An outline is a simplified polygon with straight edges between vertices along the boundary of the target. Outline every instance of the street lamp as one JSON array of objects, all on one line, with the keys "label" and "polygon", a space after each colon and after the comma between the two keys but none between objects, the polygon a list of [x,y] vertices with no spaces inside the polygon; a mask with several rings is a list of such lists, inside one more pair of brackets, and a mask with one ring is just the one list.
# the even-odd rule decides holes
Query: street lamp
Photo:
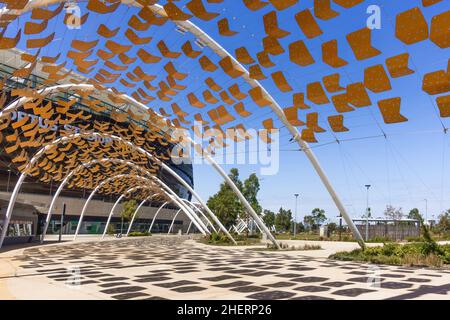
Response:
[{"label": "street lamp", "polygon": [[299,194],[294,194],[295,198],[295,204],[294,221],[294,240],[296,236],[296,228],[297,212],[297,202]]},{"label": "street lamp", "polygon": [[342,239],[342,214],[338,215],[340,216],[336,216],[339,218],[339,241],[343,240]]},{"label": "street lamp", "polygon": [[428,226],[429,221],[428,223],[428,206],[427,204],[428,200],[426,199],[424,199],[425,203],[425,222]]},{"label": "street lamp", "polygon": [[368,222],[370,212],[369,203],[369,190],[371,186],[370,184],[366,184],[365,186],[367,189],[366,206],[366,225],[365,236],[365,240],[368,241],[369,233],[369,220]]}]

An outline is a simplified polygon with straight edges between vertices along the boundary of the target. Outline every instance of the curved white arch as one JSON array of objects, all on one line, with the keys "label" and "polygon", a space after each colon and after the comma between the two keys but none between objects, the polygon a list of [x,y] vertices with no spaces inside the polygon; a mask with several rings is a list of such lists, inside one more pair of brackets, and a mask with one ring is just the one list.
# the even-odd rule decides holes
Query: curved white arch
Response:
[{"label": "curved white arch", "polygon": [[202,217],[204,218],[214,231],[215,232],[217,232],[217,230],[211,222],[200,209],[192,205],[192,203],[186,199],[182,199],[182,201],[186,203],[187,206],[189,206],[195,211],[199,212]]},{"label": "curved white arch", "polygon": [[[190,185],[183,179],[171,168],[157,158],[152,155],[149,157],[161,164],[166,171],[177,179],[202,205],[214,221],[227,236],[231,239],[234,244],[236,244],[235,240],[232,237],[227,230],[216,216]],[[66,89],[83,89],[94,90],[95,86],[88,84],[68,84],[66,85],[59,85],[45,88],[39,91],[39,94],[46,95],[56,92],[63,91]],[[32,98],[27,97],[23,97],[10,104],[1,111],[0,112],[0,118],[17,109]],[[127,95],[119,95],[124,99],[131,104],[143,109],[147,109],[146,106]],[[149,155],[151,154],[144,149],[134,146],[138,149],[145,151]],[[118,138],[123,142],[131,143],[116,136]],[[157,113],[156,114],[163,119],[166,119]],[[191,144],[195,145],[194,141],[190,140]],[[239,197],[242,199],[246,200],[244,197]],[[112,95],[116,93],[111,91]],[[204,156],[210,156],[205,154],[204,154]],[[0,249],[1,247],[1,241],[0,243]]]},{"label": "curved white arch", "polygon": [[[130,232],[136,216],[140,209],[145,203],[146,202],[150,200],[155,196],[159,195],[160,194],[156,194],[152,195],[143,200],[136,209],[134,213],[133,214],[132,218],[127,230],[126,236],[128,236],[129,232]],[[178,210],[181,211],[181,209]]]},{"label": "curved white arch", "polygon": [[183,203],[182,198],[177,195],[174,191],[161,180],[155,176],[149,174],[149,178],[155,180],[163,189],[164,190],[168,191],[166,193],[169,197],[173,198],[175,203],[181,208],[183,208],[183,210],[189,217],[189,213],[192,217],[194,222],[197,227],[200,225],[200,229],[199,230],[203,233],[202,229],[203,229],[205,233],[210,234],[210,232],[206,226],[201,219],[197,216],[195,212]]},{"label": "curved white arch", "polygon": [[114,204],[109,214],[107,220],[107,224],[106,222],[105,227],[102,235],[102,239],[105,237],[109,224],[115,209],[123,198],[125,197],[128,192],[133,192],[129,190],[132,190],[138,187],[135,187],[128,190],[119,197]]},{"label": "curved white arch", "polygon": [[[130,142],[123,139],[123,138],[106,133],[102,134],[95,132],[82,132],[61,137],[49,143],[40,149],[31,159],[25,169],[24,169],[17,182],[11,196],[6,213],[2,233],[0,237],[0,248],[1,248],[5,237],[16,199],[22,184],[28,173],[29,169],[36,163],[45,152],[55,145],[61,143],[65,143],[73,139],[80,137],[90,137],[94,136],[101,137],[107,137],[113,140],[119,141],[130,147],[130,148],[143,154],[149,158],[157,162],[176,179],[180,182],[198,199],[200,203],[204,203],[202,199],[198,195],[180,176],[163,162],[155,157],[143,148],[137,146]],[[212,212],[205,204],[205,208],[212,216],[215,221],[217,220],[219,225],[228,237],[236,244],[235,241],[229,233]],[[159,184],[163,183],[158,179]],[[198,229],[202,231],[202,228]]]},{"label": "curved white arch", "polygon": [[53,209],[58,198],[63,189],[70,179],[81,170],[84,168],[89,167],[95,164],[107,162],[126,164],[130,165],[132,162],[126,160],[120,159],[106,158],[101,159],[96,159],[80,165],[67,174],[66,176],[60,184],[58,188],[52,198],[47,214],[46,220],[40,242],[43,243],[53,213]]},{"label": "curved white arch", "polygon": [[[52,199],[47,216],[43,234],[41,238],[41,243],[43,243],[48,226],[51,219],[52,211],[57,198],[64,187],[68,181],[71,177],[82,169],[89,166],[93,165],[97,163],[108,162],[114,162],[128,165],[142,171],[147,174],[151,177],[153,177],[150,173],[139,166],[128,160],[118,159],[105,158],[98,160],[93,160],[87,163],[83,163],[70,172],[61,183]],[[109,214],[102,238],[104,238],[105,234],[114,210],[120,201],[127,193],[140,188],[140,186],[129,190],[125,193],[117,200]],[[197,219],[197,217],[194,211],[194,218]],[[157,180],[158,182],[163,183],[158,178]],[[162,188],[160,189],[166,193]],[[200,219],[198,219],[200,222],[201,223]],[[205,228],[207,230],[206,225]],[[154,185],[157,186],[157,184]]]},{"label": "curved white arch", "polygon": [[180,213],[181,209],[179,210],[178,210],[174,216],[169,228],[168,233],[169,235],[173,227],[174,223],[175,220],[179,213]]},{"label": "curved white arch", "polygon": [[[120,202],[127,194],[132,192],[140,188],[147,188],[143,186],[138,186],[129,189],[125,192],[118,198],[110,211],[104,231],[102,236],[102,240],[105,237],[109,224],[115,209]],[[162,194],[160,193],[156,193],[146,198],[141,204],[155,196],[160,195]],[[130,226],[131,226],[134,221],[134,218],[140,206],[139,206],[137,210],[134,212]],[[127,236],[129,232],[131,227],[129,227],[127,234]]]},{"label": "curved white arch", "polygon": [[169,200],[171,201],[167,201],[162,204],[158,209],[155,214],[152,220],[151,224],[149,228],[148,233],[151,233],[151,230],[157,217],[159,213],[163,208],[166,205],[173,201],[174,199]]},{"label": "curved white arch", "polygon": [[188,227],[187,232],[186,230],[186,235],[188,235],[192,225],[192,222],[191,222]]},{"label": "curved white arch", "polygon": [[81,224],[86,210],[88,205],[95,194],[98,190],[106,184],[114,180],[122,178],[136,178],[138,181],[140,177],[135,175],[127,174],[120,174],[106,179],[96,186],[87,199],[82,209],[80,216],[74,236],[73,240],[76,240],[78,234],[81,227]]},{"label": "curved white arch", "polygon": [[[354,224],[351,218],[315,155],[310,148],[307,142],[301,139],[301,135],[297,128],[290,123],[286,117],[282,108],[264,87],[256,80],[251,78],[247,69],[240,63],[223,47],[219,44],[200,28],[189,20],[183,21],[179,21],[173,20],[174,23],[195,36],[205,45],[214,51],[220,58],[230,57],[235,68],[243,72],[242,77],[252,87],[259,87],[262,91],[264,98],[270,101],[269,106],[283,124],[288,130],[306,155],[331,197],[361,247],[365,249],[365,243],[359,231]],[[19,14],[32,10],[33,8],[60,2],[63,0],[30,0],[23,10],[3,10],[3,14],[12,12]],[[162,6],[157,4],[148,6],[152,11],[167,18],[167,14]],[[251,214],[257,223],[266,232],[268,230],[257,214],[250,210]],[[121,0],[125,4],[129,4],[138,7],[143,7],[138,3],[130,0]],[[278,243],[270,233],[271,240],[279,247]]]},{"label": "curved white arch", "polygon": [[[77,227],[73,240],[75,240],[79,232],[83,218],[89,203],[95,194],[101,187],[110,182],[117,179],[123,178],[127,178],[127,177],[146,182],[150,182],[152,181],[148,178],[143,177],[132,174],[120,174],[115,176],[108,178],[100,183],[91,193],[85,203],[82,210]],[[186,214],[194,223],[199,229],[202,234],[206,235],[205,229],[206,227],[202,222],[195,219],[195,213],[191,212],[191,210],[182,204],[180,198],[172,191],[172,195],[167,194],[176,203],[180,206]],[[170,191],[170,189],[166,191]]]}]

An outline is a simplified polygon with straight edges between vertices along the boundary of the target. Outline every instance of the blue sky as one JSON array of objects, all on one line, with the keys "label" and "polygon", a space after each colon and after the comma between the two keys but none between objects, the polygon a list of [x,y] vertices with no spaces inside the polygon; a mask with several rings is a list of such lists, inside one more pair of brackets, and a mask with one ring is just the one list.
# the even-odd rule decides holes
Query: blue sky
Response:
[{"label": "blue sky", "polygon": [[[447,119],[439,119],[433,99],[421,90],[422,75],[428,72],[446,68],[450,50],[442,50],[428,40],[407,47],[394,37],[395,17],[398,13],[417,6],[421,8],[428,22],[436,13],[445,11],[449,6],[444,2],[428,8],[422,8],[420,1],[370,1],[346,10],[334,5],[340,16],[329,21],[317,21],[325,33],[316,41],[305,42],[313,55],[320,63],[320,43],[337,38],[341,49],[345,34],[363,27],[368,16],[366,9],[369,4],[376,4],[381,6],[382,29],[372,31],[372,44],[383,53],[374,58],[359,62],[354,59],[351,49],[340,50],[339,55],[352,65],[343,68],[351,80],[362,79],[365,67],[381,63],[392,55],[408,52],[418,72],[408,77],[391,79],[393,90],[378,95],[371,101],[398,96],[402,98],[402,113],[409,119],[408,123],[385,125],[375,105],[349,114],[346,123],[351,132],[335,134],[340,139],[362,139],[322,145],[335,140],[332,135],[322,134],[319,139],[318,147],[311,145],[350,214],[356,218],[364,212],[366,205],[366,184],[371,184],[369,202],[375,216],[382,216],[387,204],[402,208],[405,213],[415,206],[424,213],[427,202],[429,217],[436,216],[443,210],[450,208],[449,185],[449,156],[450,138],[444,134],[440,121],[447,127],[449,123]],[[300,193],[298,215],[299,220],[315,207],[325,208],[328,218],[336,217],[339,213],[326,190],[304,154],[295,150],[297,145],[288,142],[288,133],[283,129],[280,156],[280,171],[276,176],[262,176],[260,200],[264,208],[276,210],[281,206],[295,209],[294,193]],[[287,70],[291,80],[303,88],[307,82],[316,81],[322,76],[332,73],[333,69],[321,63],[302,69],[294,67],[284,56],[279,62],[283,71]],[[194,166],[197,190],[206,197],[215,191],[213,187],[222,181],[212,170],[202,166]],[[293,7],[278,14],[279,26],[291,32],[285,44],[297,39],[305,39],[292,17],[298,10]],[[244,18],[236,14],[237,23],[233,21],[234,26],[241,24],[248,31],[240,33],[242,43],[251,48],[248,38],[249,28],[254,35],[263,32],[262,25],[245,23],[250,17],[244,13]],[[281,105],[290,105],[289,97],[279,94],[269,79],[263,83]],[[243,178],[258,170],[255,166],[237,166]],[[321,115],[333,108],[327,105],[313,107]],[[302,1],[298,8],[312,8],[312,1]],[[220,42],[228,48],[236,48],[235,39],[229,43]],[[377,123],[387,135],[387,139],[383,137],[364,138],[383,134]],[[261,37],[255,37],[256,48]],[[242,12],[230,8],[227,12]],[[267,6],[267,12],[274,9]],[[210,28],[212,35],[215,30]],[[228,169],[234,166],[224,166]]]},{"label": "blue sky", "polygon": [[[319,111],[319,123],[328,131],[317,136],[319,142],[311,146],[351,215],[358,218],[364,211],[366,200],[365,184],[371,184],[370,203],[375,216],[381,216],[387,204],[402,208],[406,214],[414,206],[424,212],[427,198],[429,218],[450,207],[449,162],[450,137],[443,134],[443,126],[448,127],[449,119],[439,118],[434,96],[430,96],[421,90],[422,76],[427,73],[447,68],[449,49],[441,49],[429,40],[406,46],[395,37],[395,15],[414,7],[420,7],[429,24],[434,15],[448,10],[448,0],[423,9],[421,0],[395,1],[366,1],[348,10],[332,3],[332,8],[341,14],[336,18],[326,21],[316,19],[324,34],[316,38],[307,40],[295,21],[294,14],[306,8],[313,8],[313,0],[301,0],[297,5],[278,13],[279,26],[292,33],[279,41],[287,52],[272,58],[277,67],[262,70],[269,78],[261,82],[282,107],[292,106],[292,93],[281,93],[272,83],[269,73],[282,70],[295,92],[305,92],[307,83],[321,80],[323,76],[338,72],[341,76],[341,85],[362,81],[366,67],[384,63],[386,58],[406,52],[410,53],[410,67],[415,70],[415,74],[391,80],[392,90],[371,96],[373,105],[345,114],[345,125],[351,130],[346,133],[332,133],[326,121],[327,116],[337,114],[332,104],[318,106],[306,101],[313,109],[299,112],[299,117],[304,120],[306,112]],[[281,207],[294,208],[294,193],[300,193],[298,218],[302,217],[316,206],[325,209],[329,218],[337,216],[338,212],[308,160],[295,144],[289,142],[290,137],[286,129],[281,128],[280,157],[280,169],[277,175],[261,177],[260,202],[264,208],[275,210]],[[207,22],[195,18],[191,19],[230,52],[244,45],[253,56],[262,49],[263,28],[262,15],[275,9],[270,5],[256,12],[249,11],[240,1],[226,0],[221,4],[206,4],[209,11],[218,12],[229,19],[231,29],[240,32],[234,37],[221,37],[217,31],[217,19]],[[111,29],[121,26],[122,30],[114,40],[123,43],[127,40],[123,35],[128,18],[137,13],[135,8],[122,6],[112,15],[101,15],[91,12],[87,23],[79,30],[68,30],[62,23],[62,14],[52,20],[43,36],[52,31],[56,32],[55,40],[41,54],[52,55],[67,51],[73,39],[95,40],[98,23],[104,23]],[[379,5],[381,9],[382,29],[372,31],[372,45],[383,52],[379,56],[357,62],[345,38],[346,34],[365,27],[368,16],[365,9],[372,4]],[[194,40],[192,36],[179,34],[171,22],[162,27],[153,27],[138,35],[154,37],[151,44],[145,47],[152,53],[158,53],[155,44],[162,38],[175,52],[187,40]],[[179,70],[189,74],[189,78],[181,82],[199,97],[206,87],[202,80],[211,75],[199,70],[197,61],[183,57],[173,62]],[[194,165],[196,190],[205,198],[217,191],[222,179],[207,165]],[[401,113],[409,119],[407,123],[384,125],[376,103],[379,99],[402,97]],[[307,67],[300,67],[290,62],[287,48],[290,42],[303,39],[317,63]],[[259,108],[248,98],[243,102],[253,115],[246,119],[239,119],[230,106],[230,112],[238,118],[229,126],[244,123],[247,128],[261,128],[261,121],[274,116],[267,107]],[[338,39],[340,57],[350,62],[346,67],[335,69],[321,62],[321,44],[332,39]],[[242,90],[250,88],[240,79],[232,81],[220,69],[213,74],[217,82],[225,87],[238,83]],[[183,94],[174,100],[190,113],[189,120],[198,111],[207,119],[207,108],[200,110],[188,105]],[[259,172],[259,166],[225,165],[225,170],[238,166],[243,179],[253,172]],[[145,66],[146,71],[164,79],[163,64]],[[19,22],[8,29],[6,35],[12,36],[30,17],[26,15]],[[170,112],[170,102],[153,102],[148,105],[158,110],[161,106]],[[219,59],[206,47],[202,52],[217,64]],[[26,37],[22,37],[18,47],[25,48]],[[128,54],[134,55],[138,48],[133,47]],[[119,89],[129,93],[129,89],[119,85]],[[281,127],[281,123],[275,119],[275,127]],[[81,3],[82,15],[87,11]]]}]

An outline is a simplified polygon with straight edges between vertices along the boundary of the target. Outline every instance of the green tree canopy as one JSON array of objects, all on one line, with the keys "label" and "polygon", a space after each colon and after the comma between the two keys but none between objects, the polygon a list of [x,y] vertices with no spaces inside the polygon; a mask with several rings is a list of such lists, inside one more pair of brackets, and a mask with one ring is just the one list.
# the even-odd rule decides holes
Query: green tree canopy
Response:
[{"label": "green tree canopy", "polygon": [[[209,198],[207,202],[208,207],[215,213],[223,224],[228,228],[235,223],[238,216],[244,219],[248,218],[243,206],[238,198],[228,184],[222,183],[218,192]],[[230,179],[234,182],[255,211],[258,214],[262,212],[262,209],[257,199],[257,195],[260,189],[260,185],[259,180],[256,174],[251,174],[243,183],[239,177],[239,172],[237,168],[231,168],[229,175]]]},{"label": "green tree canopy", "polygon": [[327,218],[324,210],[319,208],[316,208],[312,210],[311,215],[307,215],[305,216],[303,221],[306,227],[310,229],[314,230],[318,229],[320,225],[321,225],[325,222]]},{"label": "green tree canopy", "polygon": [[121,218],[122,218],[127,221],[131,221],[133,215],[136,210],[137,206],[137,204],[136,200],[132,199],[132,200],[125,201],[123,204],[123,209],[121,213]]},{"label": "green tree canopy", "polygon": [[439,220],[437,226],[439,232],[445,233],[450,231],[450,209],[438,216]]},{"label": "green tree canopy", "polygon": [[296,231],[297,233],[304,232],[305,230],[305,226],[302,222],[298,222],[297,224],[296,222]]},{"label": "green tree canopy", "polygon": [[244,181],[243,188],[243,194],[257,214],[259,214],[262,212],[262,208],[259,203],[257,199],[257,195],[260,189],[260,186],[259,179],[255,173],[253,173]]},{"label": "green tree canopy", "polygon": [[275,213],[272,211],[268,210],[264,210],[264,213],[263,220],[266,225],[269,229],[276,224],[275,223]]},{"label": "green tree canopy", "polygon": [[315,225],[319,226],[323,224],[326,220],[327,218],[325,214],[325,210],[318,208],[316,208],[312,210],[311,214],[313,218],[314,222]]},{"label": "green tree canopy", "polygon": [[291,227],[292,218],[292,214],[291,210],[286,210],[281,207],[275,217],[275,226],[277,230],[282,232],[285,231],[289,231]]},{"label": "green tree canopy", "polygon": [[419,214],[420,216],[420,213],[418,209],[417,208],[413,208],[413,210],[412,208],[408,214],[407,218],[410,219],[414,219],[419,220],[418,217]]},{"label": "green tree canopy", "polygon": [[328,223],[327,228],[328,228],[328,232],[331,234],[335,232],[336,230],[337,232],[338,227],[336,223],[332,222],[330,223]]},{"label": "green tree canopy", "polygon": [[306,229],[307,227],[308,231],[309,229],[313,229],[314,227],[314,219],[312,215],[305,215],[303,221]]}]

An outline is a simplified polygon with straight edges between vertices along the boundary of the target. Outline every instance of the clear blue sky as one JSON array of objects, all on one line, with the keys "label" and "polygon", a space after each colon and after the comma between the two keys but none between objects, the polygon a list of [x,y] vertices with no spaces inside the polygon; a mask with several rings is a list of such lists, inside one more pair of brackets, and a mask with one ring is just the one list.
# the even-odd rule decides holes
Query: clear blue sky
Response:
[{"label": "clear blue sky", "polygon": [[[261,82],[283,108],[292,104],[292,93],[282,93],[271,83],[270,74],[281,69],[296,92],[305,92],[307,83],[321,80],[323,76],[337,72],[341,74],[341,85],[363,80],[364,68],[385,62],[386,58],[407,52],[411,55],[410,66],[417,72],[408,76],[391,80],[392,90],[371,96],[373,106],[359,109],[344,115],[349,132],[333,134],[326,121],[327,116],[337,114],[332,104],[318,106],[306,101],[313,109],[299,112],[300,119],[305,119],[306,112],[316,111],[320,114],[319,123],[328,131],[317,136],[319,143],[311,146],[351,215],[358,218],[365,210],[366,196],[365,184],[371,184],[370,205],[375,216],[381,216],[387,204],[403,208],[406,214],[414,206],[424,212],[427,198],[429,218],[450,207],[449,159],[450,138],[443,134],[442,122],[448,128],[450,120],[439,118],[434,96],[429,96],[420,89],[424,73],[447,68],[449,49],[441,49],[429,40],[406,46],[395,37],[395,15],[419,5],[429,24],[434,15],[448,10],[448,0],[423,9],[421,0],[395,1],[366,1],[348,10],[332,3],[332,8],[341,15],[328,21],[316,20],[324,33],[315,39],[306,39],[293,17],[298,11],[313,7],[313,0],[301,0],[297,5],[278,13],[279,26],[292,33],[279,41],[287,52],[271,58],[278,66],[262,70],[269,78]],[[260,202],[264,208],[276,210],[281,206],[294,209],[294,193],[299,193],[299,219],[317,206],[325,209],[328,217],[336,217],[338,213],[328,194],[304,154],[296,150],[297,146],[289,142],[290,135],[282,127],[280,149],[280,169],[277,175],[261,177]],[[270,4],[258,12],[250,12],[240,1],[226,0],[221,4],[206,4],[209,11],[218,12],[229,19],[231,29],[240,32],[234,37],[221,37],[217,31],[217,18],[209,22],[192,19],[230,52],[244,45],[253,56],[262,49],[263,28],[262,15],[274,9]],[[138,10],[122,6],[112,16],[91,13],[88,22],[79,30],[69,30],[62,25],[62,15],[52,20],[44,35],[56,30],[55,41],[41,53],[51,55],[68,51],[72,39],[95,40],[98,23],[104,23],[111,29],[121,26],[122,30],[114,40],[125,44],[126,21]],[[383,53],[364,61],[357,61],[345,39],[345,35],[364,27],[368,16],[365,9],[372,4],[380,5],[381,9],[382,29],[372,31],[372,44]],[[173,99],[190,113],[189,119],[200,111],[206,119],[208,107],[200,110],[188,105],[185,93],[192,91],[200,98],[205,86],[202,80],[209,76],[198,68],[198,62],[182,57],[173,62],[180,71],[189,73],[189,77],[180,83],[188,86],[187,91]],[[139,36],[153,36],[152,42],[144,48],[157,55],[156,43],[162,38],[173,51],[179,51],[181,46],[187,39],[194,40],[191,36],[178,33],[171,22],[159,28],[153,26]],[[222,179],[207,165],[194,165],[196,190],[205,198],[216,192]],[[380,99],[402,97],[401,113],[409,119],[407,123],[385,125],[375,103]],[[287,48],[290,42],[303,39],[317,62],[309,67],[300,67],[290,62]],[[335,69],[321,62],[321,44],[332,39],[338,39],[340,57],[350,62],[346,67]],[[248,98],[243,102],[253,115],[243,121],[247,128],[261,128],[261,121],[271,116],[270,109],[256,107]],[[242,90],[249,89],[242,80],[233,81],[219,69],[213,76],[224,88],[238,82]],[[159,79],[164,79],[163,64],[143,66],[147,72],[158,75]],[[257,165],[239,167],[243,179],[253,172],[260,172]],[[11,36],[30,18],[27,14],[18,24],[10,26],[6,34]],[[170,112],[170,103],[154,102],[149,105],[157,110],[161,106]],[[215,63],[219,60],[208,48],[203,51]],[[24,48],[27,37],[22,37],[19,47]],[[136,45],[127,54],[132,55],[138,50]],[[127,88],[117,86],[121,91],[130,92]],[[242,123],[241,118],[229,124]],[[275,126],[281,127],[280,121],[275,121]],[[81,4],[82,14],[87,11]],[[380,137],[384,131],[388,138]],[[226,171],[235,166],[225,166]],[[336,138],[342,141],[336,144]]]},{"label": "clear blue sky", "polygon": [[[313,1],[301,1],[294,7],[277,13],[280,27],[291,32],[290,36],[280,41],[284,45],[299,39],[304,40],[317,62],[313,66],[302,68],[289,63],[286,53],[273,59],[277,63],[277,67],[287,74],[289,83],[296,85],[296,90],[305,90],[306,83],[319,80],[323,76],[336,71],[340,73],[343,84],[362,80],[365,67],[381,63],[387,58],[408,51],[418,73],[405,77],[391,80],[392,90],[381,94],[371,95],[373,106],[345,114],[346,124],[351,132],[335,134],[339,140],[365,138],[358,140],[327,144],[336,140],[331,133],[320,134],[318,146],[311,145],[351,215],[358,218],[366,208],[366,184],[372,184],[368,198],[374,216],[382,216],[387,204],[402,208],[405,213],[415,206],[425,214],[425,199],[427,199],[429,217],[437,215],[443,210],[450,208],[449,161],[450,138],[444,134],[439,120],[447,127],[449,123],[448,119],[439,119],[434,99],[421,90],[422,74],[441,69],[446,69],[450,51],[441,49],[428,40],[409,46],[403,45],[395,36],[395,16],[401,12],[419,5],[428,22],[437,13],[448,10],[448,3],[444,1],[432,7],[422,8],[420,0],[404,1],[367,1],[351,9],[344,9],[333,4],[333,8],[341,15],[329,21],[317,20],[325,34],[313,40],[306,40],[292,16],[301,9],[313,7]],[[294,193],[300,193],[298,215],[299,220],[315,207],[324,208],[330,218],[339,215],[336,207],[304,154],[295,150],[297,145],[288,142],[288,133],[283,128],[280,157],[280,171],[276,176],[262,176],[260,200],[264,208],[276,210],[281,206],[295,209]],[[262,49],[260,43],[263,31],[261,15],[252,14],[240,5],[240,1],[233,1],[236,8],[227,7],[226,11],[237,20],[231,20],[232,27],[241,33],[226,42],[222,36],[218,39],[231,52],[243,44],[253,53]],[[360,62],[356,61],[345,40],[345,34],[364,27],[368,15],[365,10],[370,3],[381,6],[382,29],[372,31],[372,45],[382,51],[382,55]],[[409,119],[408,123],[385,125],[376,105],[376,100],[402,96],[402,114]],[[349,62],[349,66],[336,70],[320,62],[320,43],[338,38],[340,56]],[[202,166],[195,166],[196,187],[205,198],[216,190],[215,186],[222,181],[212,170]],[[282,106],[290,106],[290,96],[279,92],[268,79],[262,82]],[[323,125],[328,129],[324,115],[335,114],[332,105],[312,107],[319,113]],[[254,171],[259,172],[258,166],[237,166],[244,178]],[[364,138],[383,134],[378,124],[387,135],[387,140],[383,137]],[[274,9],[268,6],[260,12],[268,12]],[[207,28],[214,34],[215,28]],[[234,166],[224,166],[228,169]]]}]

